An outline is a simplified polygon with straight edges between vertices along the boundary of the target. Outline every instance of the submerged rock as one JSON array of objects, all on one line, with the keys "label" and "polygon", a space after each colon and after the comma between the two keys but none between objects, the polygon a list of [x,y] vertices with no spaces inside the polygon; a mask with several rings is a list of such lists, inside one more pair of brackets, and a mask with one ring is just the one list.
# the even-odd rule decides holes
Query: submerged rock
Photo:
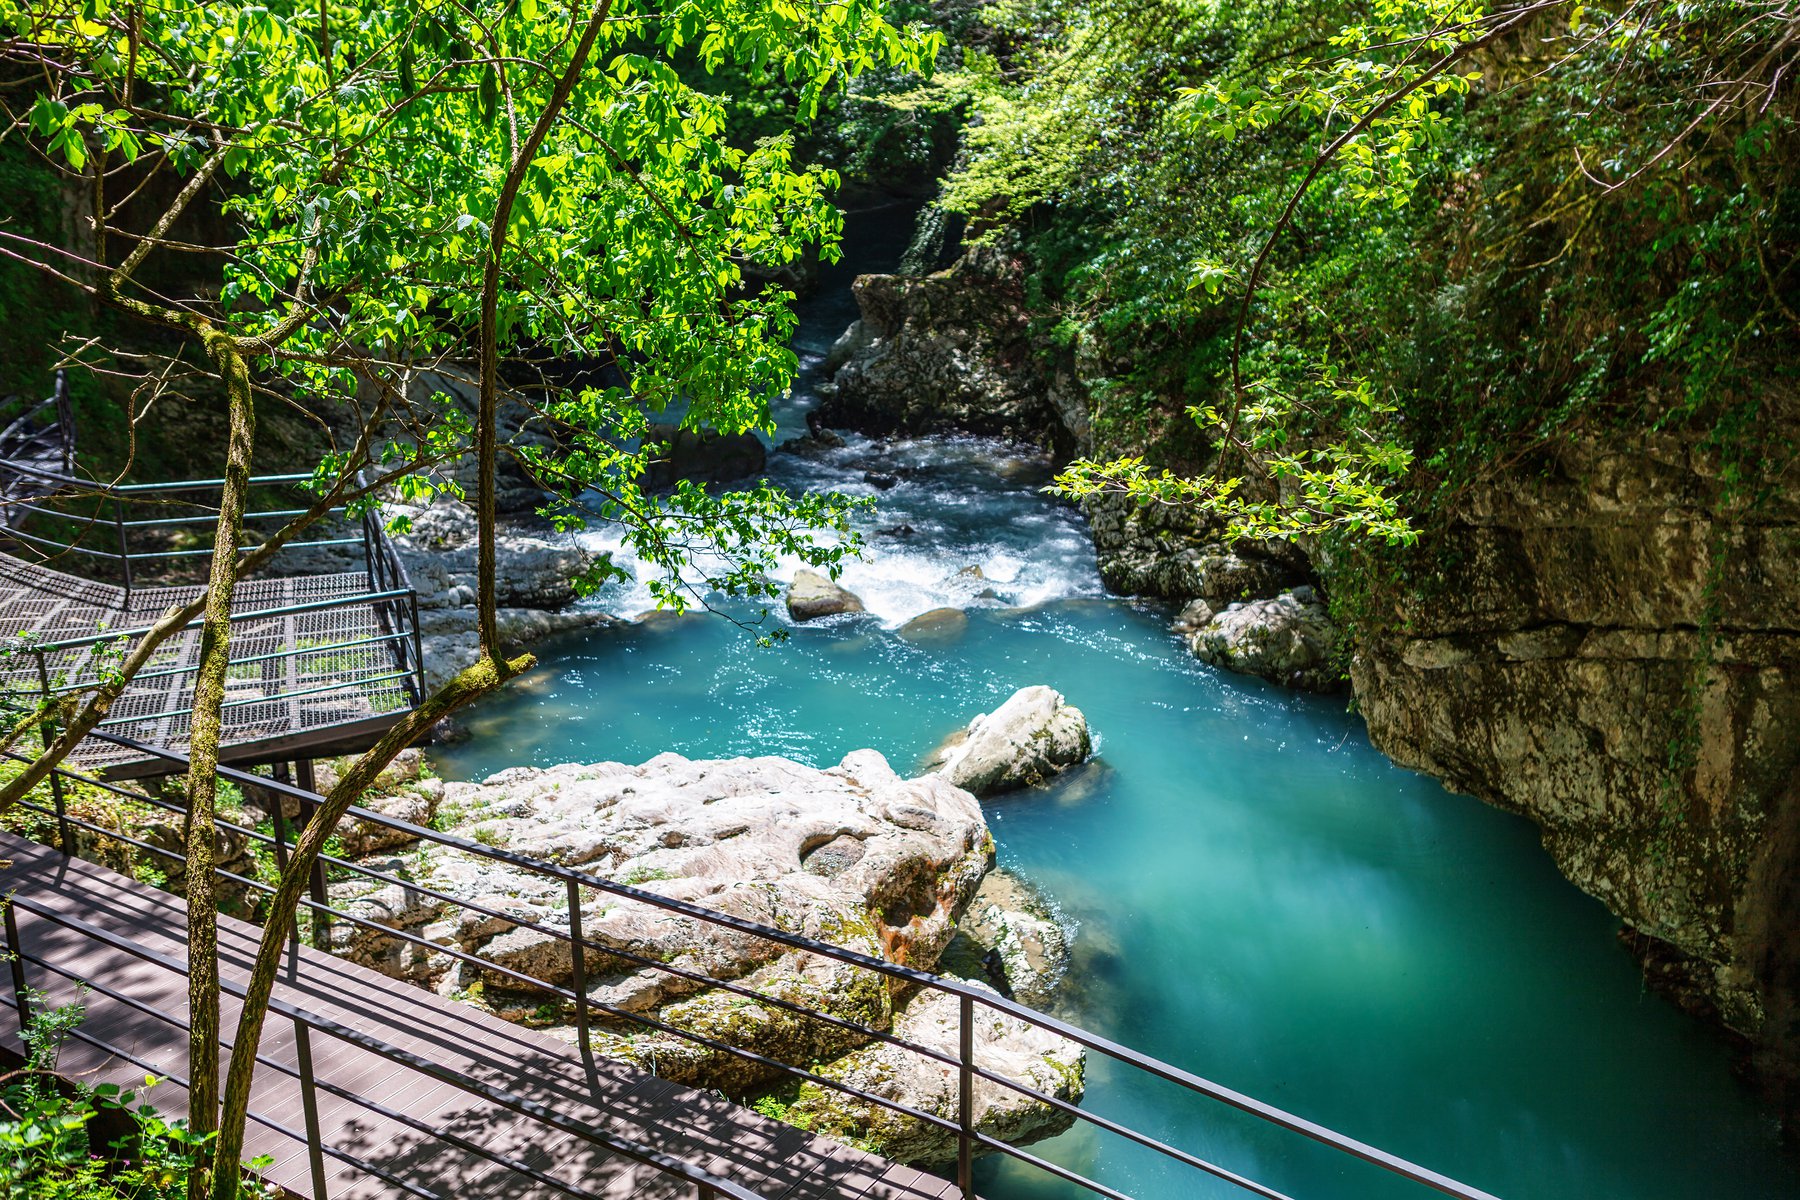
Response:
[{"label": "submerged rock", "polygon": [[1189,645],[1198,658],[1228,670],[1255,675],[1284,685],[1319,691],[1332,691],[1342,687],[1342,676],[1331,666],[1331,657],[1338,635],[1326,608],[1310,586],[1300,586],[1271,599],[1231,605],[1217,613],[1193,634]]},{"label": "submerged rock", "polygon": [[699,483],[724,483],[742,479],[761,473],[766,468],[766,448],[754,433],[724,434],[708,430],[694,430],[666,424],[653,424],[645,440],[661,444],[663,448],[648,472],[647,487],[670,488],[683,479]]},{"label": "submerged rock", "polygon": [[930,610],[906,622],[896,633],[900,639],[919,644],[935,644],[955,641],[968,631],[969,618],[963,610],[951,607],[944,607]]},{"label": "submerged rock", "polygon": [[937,772],[957,787],[984,796],[1041,783],[1062,769],[1086,760],[1092,748],[1085,716],[1053,689],[1039,685],[1021,689],[991,713],[979,715],[941,750]]},{"label": "submerged rock", "polygon": [[1066,974],[1070,958],[1069,936],[1047,902],[1023,881],[1002,868],[988,873],[959,925],[958,930],[939,967],[957,978],[984,980],[1003,995],[1035,1008],[1048,1008]]},{"label": "submerged rock", "polygon": [[861,600],[855,595],[826,577],[810,570],[798,571],[786,595],[787,610],[794,620],[803,621],[844,613],[859,613],[865,611]]}]

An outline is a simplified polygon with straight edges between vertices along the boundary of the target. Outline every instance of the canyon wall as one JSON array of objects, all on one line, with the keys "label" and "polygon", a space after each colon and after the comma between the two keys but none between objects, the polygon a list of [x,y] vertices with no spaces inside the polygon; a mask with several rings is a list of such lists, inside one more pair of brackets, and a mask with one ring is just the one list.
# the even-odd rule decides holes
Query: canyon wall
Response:
[{"label": "canyon wall", "polygon": [[[1462,499],[1455,523],[1425,548],[1438,577],[1377,595],[1351,660],[1354,692],[1375,744],[1396,761],[1535,821],[1561,871],[1623,919],[1625,938],[1655,983],[1685,1007],[1740,1035],[1788,1113],[1800,1112],[1800,487],[1783,480],[1757,504],[1722,499],[1721,468],[1699,433],[1625,434],[1568,442],[1506,470]],[[1122,443],[1088,398],[1077,356],[1032,341],[1019,267],[988,251],[929,277],[864,276],[855,286],[863,318],[839,346],[836,393],[823,412],[826,422],[881,433],[966,431],[1028,439],[1063,455],[1141,453],[1143,445]],[[1330,588],[1332,572],[1285,547],[1226,547],[1209,527],[1172,510],[1145,512],[1112,498],[1089,506],[1103,577],[1114,590],[1181,601],[1262,598],[1315,574]],[[1775,442],[1800,441],[1800,404],[1775,417]]]}]

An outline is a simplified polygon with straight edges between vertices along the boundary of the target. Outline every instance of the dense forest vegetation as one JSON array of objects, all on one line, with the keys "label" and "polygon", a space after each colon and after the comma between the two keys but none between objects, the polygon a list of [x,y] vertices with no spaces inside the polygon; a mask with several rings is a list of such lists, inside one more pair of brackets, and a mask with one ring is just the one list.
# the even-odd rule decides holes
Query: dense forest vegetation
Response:
[{"label": "dense forest vegetation", "polygon": [[[1793,99],[1780,80],[1795,52],[1793,19],[1775,6],[1741,3],[1485,6],[1427,3],[1162,3],[1119,11],[1106,4],[1003,4],[981,14],[999,45],[938,88],[966,90],[973,124],[942,201],[983,240],[1011,239],[1029,258],[1049,341],[1095,364],[1094,410],[1106,446],[1159,448],[1167,466],[1198,466],[1183,406],[1233,441],[1227,468],[1280,479],[1292,508],[1279,514],[1229,495],[1189,494],[1265,533],[1367,529],[1386,541],[1408,541],[1472,481],[1519,460],[1545,441],[1615,424],[1655,430],[1701,423],[1746,502],[1787,467],[1792,450],[1766,441],[1768,391],[1787,385],[1796,317]],[[1148,479],[1113,470],[1098,477],[1147,487]]]}]

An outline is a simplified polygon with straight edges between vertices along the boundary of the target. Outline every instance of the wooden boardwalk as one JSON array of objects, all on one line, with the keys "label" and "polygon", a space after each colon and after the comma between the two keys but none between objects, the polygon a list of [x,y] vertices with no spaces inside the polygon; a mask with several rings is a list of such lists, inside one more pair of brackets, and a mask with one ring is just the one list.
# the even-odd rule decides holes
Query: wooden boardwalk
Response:
[{"label": "wooden boardwalk", "polygon": [[[601,1057],[585,1063],[572,1045],[304,947],[288,957],[276,998],[450,1069],[458,1076],[548,1108],[562,1118],[653,1148],[774,1200],[934,1200],[961,1196],[949,1182],[771,1121],[716,1096],[667,1082]],[[559,1180],[581,1194],[603,1197],[690,1197],[695,1186],[358,1046],[314,1031],[310,1036],[315,1079],[358,1097],[358,1102],[317,1091],[322,1142],[402,1180],[387,1182],[351,1161],[326,1159],[326,1197],[316,1196],[304,1141],[251,1121],[245,1157],[271,1156],[266,1178],[310,1200],[361,1200],[410,1194],[458,1200],[528,1200],[569,1194],[530,1172]],[[150,1016],[96,990],[88,995],[83,1032],[111,1044],[122,1056],[71,1039],[59,1068],[90,1083],[140,1084],[147,1070],[182,1076],[186,1058],[186,976],[20,909],[18,916],[24,951],[82,979],[146,1005],[164,1016]],[[0,833],[0,894],[12,894],[178,961],[185,961],[185,905],[174,896],[42,846]],[[258,1068],[253,1112],[292,1131],[304,1128],[298,1080],[266,1063]],[[244,982],[259,932],[254,926],[220,917],[221,964],[226,980]],[[272,1063],[295,1066],[298,1054],[292,1021],[272,1014],[259,1052]],[[61,1003],[76,997],[74,984],[28,962],[27,982]],[[184,1113],[186,1092],[166,1081],[148,1096],[160,1112]],[[17,1017],[7,988],[0,1008],[0,1045],[17,1049]],[[444,1141],[444,1133],[516,1161],[517,1170]],[[236,1026],[237,1007],[228,996],[223,1017],[227,1037]],[[411,1127],[397,1115],[429,1125],[430,1133]]]}]

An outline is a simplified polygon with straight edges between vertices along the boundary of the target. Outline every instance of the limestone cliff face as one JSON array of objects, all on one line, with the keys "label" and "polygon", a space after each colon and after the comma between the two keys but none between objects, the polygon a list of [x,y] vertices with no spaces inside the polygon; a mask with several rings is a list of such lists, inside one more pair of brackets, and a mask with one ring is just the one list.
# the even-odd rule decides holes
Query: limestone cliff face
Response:
[{"label": "limestone cliff face", "polygon": [[1559,449],[1535,471],[1510,474],[1478,494],[1432,554],[1445,573],[1440,585],[1399,602],[1387,627],[1361,643],[1352,669],[1356,691],[1375,744],[1396,761],[1535,820],[1560,869],[1644,936],[1633,941],[1679,998],[1749,1038],[1769,1079],[1794,1103],[1800,1060],[1800,495],[1790,486],[1753,508],[1720,504],[1715,465],[1692,437],[1653,436],[1589,441]]},{"label": "limestone cliff face", "polygon": [[826,424],[880,434],[970,433],[1031,442],[1067,454],[1084,445],[1087,432],[1084,411],[1068,402],[1069,387],[1043,361],[1031,338],[1022,263],[998,249],[972,250],[948,270],[925,276],[863,275],[853,285],[861,317],[834,349],[837,370],[819,414]]},{"label": "limestone cliff face", "polygon": [[[1694,435],[1616,436],[1564,446],[1507,473],[1464,501],[1457,523],[1428,550],[1443,576],[1430,590],[1393,600],[1357,649],[1352,682],[1374,742],[1393,759],[1534,820],[1562,872],[1621,916],[1647,969],[1679,1002],[1743,1035],[1790,1113],[1800,1113],[1800,479],[1781,480],[1757,506],[1722,503],[1718,465]],[[997,431],[976,418],[1001,411],[1015,421],[1068,420],[1066,446],[1097,455],[1144,452],[1144,443],[1118,444],[1103,419],[1091,419],[1077,371],[1056,371],[1028,351],[1021,288],[967,263],[923,280],[867,276],[858,286],[865,319],[827,419],[881,429]],[[1118,591],[1217,603],[1270,595],[1308,576],[1313,568],[1283,548],[1225,548],[1210,531],[1174,514],[1103,501],[1088,512],[1106,584]],[[1800,440],[1800,401],[1788,400],[1773,440]]]}]

